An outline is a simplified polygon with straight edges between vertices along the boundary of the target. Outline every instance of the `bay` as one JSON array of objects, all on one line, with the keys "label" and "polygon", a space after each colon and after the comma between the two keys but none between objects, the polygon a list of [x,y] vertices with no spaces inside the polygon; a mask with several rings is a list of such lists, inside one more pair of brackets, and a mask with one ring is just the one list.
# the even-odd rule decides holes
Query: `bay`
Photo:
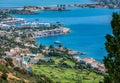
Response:
[{"label": "bay", "polygon": [[[68,11],[39,11],[39,14],[27,15],[14,15],[12,16],[19,17],[26,19],[28,21],[36,21],[36,19],[39,19],[39,22],[47,22],[54,23],[59,22],[65,24],[66,26],[67,27],[71,29],[71,31],[70,33],[65,35],[48,37],[40,38],[35,39],[39,45],[41,43],[46,45],[49,46],[50,44],[54,44],[54,41],[58,40],[59,41],[66,47],[71,49],[73,50],[86,52],[88,54],[86,55],[78,55],[81,57],[92,57],[96,60],[102,62],[104,56],[108,55],[107,54],[104,43],[105,43],[105,35],[108,34],[112,34],[111,29],[110,22],[112,18],[111,16],[113,12],[117,12],[120,11],[119,9],[115,9],[93,8],[75,8]],[[63,0],[65,1],[57,0],[41,0],[29,0],[29,3],[28,0],[21,0],[17,2],[17,0],[12,0],[14,1],[8,0],[1,0],[0,2],[0,6],[4,5],[5,6],[21,6],[28,5],[47,6],[53,6],[57,4],[64,4],[83,3],[93,3],[89,0]],[[4,2],[6,1],[7,3]],[[18,3],[15,3],[16,2]]]}]

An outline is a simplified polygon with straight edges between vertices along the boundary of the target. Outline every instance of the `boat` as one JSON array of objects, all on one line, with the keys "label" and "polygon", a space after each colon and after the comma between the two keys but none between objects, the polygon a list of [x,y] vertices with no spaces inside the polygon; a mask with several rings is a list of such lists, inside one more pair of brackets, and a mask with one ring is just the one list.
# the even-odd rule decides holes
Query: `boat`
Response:
[{"label": "boat", "polygon": [[88,53],[84,52],[77,52],[81,55],[86,55]]},{"label": "boat", "polygon": [[61,44],[61,42],[60,41],[56,41],[53,43],[57,44]]}]

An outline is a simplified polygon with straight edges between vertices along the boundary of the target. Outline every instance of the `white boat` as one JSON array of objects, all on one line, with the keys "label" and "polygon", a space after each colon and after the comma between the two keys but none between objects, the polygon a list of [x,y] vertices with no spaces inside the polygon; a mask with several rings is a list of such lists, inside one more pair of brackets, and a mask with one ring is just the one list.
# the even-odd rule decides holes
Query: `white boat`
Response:
[{"label": "white boat", "polygon": [[56,44],[60,44],[62,42],[58,41],[53,42]]}]

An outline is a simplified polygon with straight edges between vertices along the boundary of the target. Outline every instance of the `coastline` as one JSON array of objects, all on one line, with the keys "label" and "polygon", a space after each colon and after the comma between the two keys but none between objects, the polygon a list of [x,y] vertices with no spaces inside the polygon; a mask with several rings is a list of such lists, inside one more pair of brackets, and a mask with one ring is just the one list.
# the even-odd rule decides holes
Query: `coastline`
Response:
[{"label": "coastline", "polygon": [[46,7],[32,6],[27,6],[23,7],[23,10],[32,11],[66,11],[71,9],[72,8],[105,8],[116,9],[120,8],[120,6],[109,4],[111,5],[109,5],[98,3],[95,4],[95,3],[91,4],[73,4],[69,5],[59,4],[55,7]]},{"label": "coastline", "polygon": [[[41,79],[45,82],[50,81],[50,83],[54,82],[57,83],[61,82],[64,83],[73,83],[80,82],[84,83],[91,82],[99,83],[104,81],[104,78],[107,74],[107,70],[106,66],[103,62],[98,60],[99,59],[105,55],[104,51],[106,51],[102,44],[106,41],[102,38],[105,34],[110,33],[108,27],[110,26],[104,26],[105,20],[104,22],[102,16],[104,15],[108,16],[111,12],[115,11],[107,11],[107,13],[102,10],[94,11],[94,10],[98,8],[111,9],[115,9],[119,8],[117,6],[102,4],[84,4],[64,5],[60,4],[56,6],[58,7],[43,7],[43,9],[39,6],[30,6],[30,10],[29,6],[25,6],[29,9],[22,10],[15,12],[12,9],[12,12],[2,10],[3,15],[5,14],[5,18],[5,19],[1,19],[0,20],[0,34],[1,48],[0,46],[1,52],[0,51],[2,58],[1,56],[0,62],[6,67],[8,67],[7,72],[9,68],[12,69],[11,74],[11,76],[13,75],[13,77],[17,78],[17,76],[19,80],[23,80],[26,82],[31,82],[36,80],[41,83]],[[23,14],[23,17],[18,15],[19,16],[12,17],[6,16],[10,14]],[[2,71],[1,75],[4,75],[5,68],[1,65]],[[28,21],[26,18],[30,19],[28,17],[32,18],[34,20]],[[67,8],[74,8],[76,9],[72,11],[67,10],[71,10]],[[89,12],[81,8],[88,8]],[[60,23],[62,22],[68,27],[65,27]],[[75,10],[79,7],[81,11],[77,10]],[[52,24],[52,21],[54,21],[57,23]],[[100,22],[101,22],[102,26],[99,26]],[[6,76],[9,75],[5,71]],[[23,72],[23,76],[19,74]],[[33,81],[33,77],[37,78]],[[17,71],[21,72],[17,74],[16,71]],[[99,20],[96,18],[100,16]],[[15,81],[15,80],[11,78],[11,80]],[[39,11],[38,14],[37,13],[36,15],[37,11]],[[4,18],[1,14],[0,15],[3,18]],[[82,24],[86,26],[84,26],[80,25]],[[87,15],[82,15],[82,14],[86,14]],[[102,23],[100,20],[102,19]],[[89,10],[92,9],[93,11]],[[44,19],[46,20],[41,20]],[[73,23],[75,22],[76,24]],[[55,43],[50,43],[53,42]],[[11,60],[8,59],[10,58]],[[12,65],[13,62],[13,67]],[[38,76],[40,77],[35,77]]]},{"label": "coastline", "polygon": [[[47,36],[55,36],[55,35],[61,35],[61,34],[54,34],[54,35],[44,35],[44,36],[36,36],[36,37],[35,36],[33,38],[47,37]],[[42,32],[38,32],[38,34]],[[36,32],[37,33],[37,32]],[[63,34],[63,33],[62,33]]]},{"label": "coastline", "polygon": [[[40,36],[36,37],[34,38],[39,38]],[[46,37],[48,36],[44,36],[42,37]],[[53,35],[52,35],[50,36],[55,36]],[[57,34],[56,33],[56,35],[57,35]]]}]

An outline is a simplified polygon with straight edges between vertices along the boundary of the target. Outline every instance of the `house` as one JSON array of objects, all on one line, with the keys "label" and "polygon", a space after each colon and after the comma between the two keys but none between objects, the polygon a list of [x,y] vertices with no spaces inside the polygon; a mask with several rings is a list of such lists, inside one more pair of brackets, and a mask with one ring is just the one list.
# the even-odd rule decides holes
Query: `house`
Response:
[{"label": "house", "polygon": [[98,65],[99,63],[95,61],[91,63],[91,67],[96,68],[98,68]]},{"label": "house", "polygon": [[10,49],[10,52],[16,53],[21,51],[21,48],[17,46],[14,48]]},{"label": "house", "polygon": [[1,24],[0,22],[0,28],[3,29],[9,29],[10,27],[10,26],[6,24]]},{"label": "house", "polygon": [[63,51],[65,49],[63,47],[59,47],[58,49],[59,51]]},{"label": "house", "polygon": [[85,64],[89,67],[92,67],[94,65],[92,64],[95,60],[92,58],[83,58],[85,59],[81,59],[80,62],[80,63]]},{"label": "house", "polygon": [[99,63],[98,66],[98,70],[105,72],[106,70],[105,66],[103,65],[105,64]]},{"label": "house", "polygon": [[84,64],[90,64],[94,61],[96,61],[92,58],[83,58],[85,59],[81,59],[80,62]]},{"label": "house", "polygon": [[78,62],[82,59],[78,56],[73,56],[74,60],[77,60]]}]

